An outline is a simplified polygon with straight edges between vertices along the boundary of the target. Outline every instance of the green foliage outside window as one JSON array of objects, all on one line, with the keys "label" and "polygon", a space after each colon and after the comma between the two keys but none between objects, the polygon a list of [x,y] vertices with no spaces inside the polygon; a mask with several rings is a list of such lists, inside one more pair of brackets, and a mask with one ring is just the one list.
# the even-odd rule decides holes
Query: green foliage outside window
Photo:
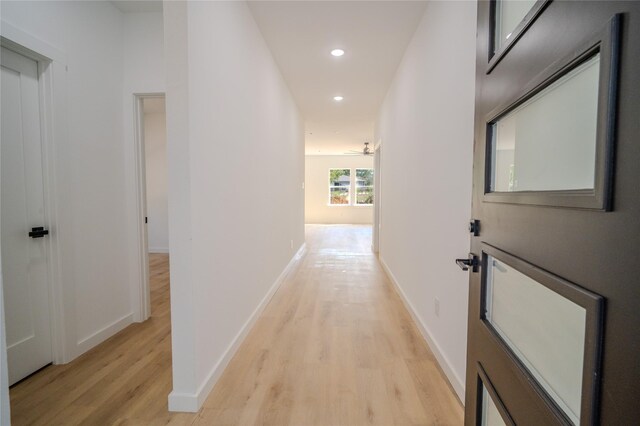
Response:
[{"label": "green foliage outside window", "polygon": [[[351,169],[329,169],[329,205],[348,205],[352,203],[350,194],[352,181],[351,180]],[[374,200],[374,170],[366,167],[361,169],[355,169],[355,198],[352,204],[359,205],[372,205]]]},{"label": "green foliage outside window", "polygon": [[365,169],[356,169],[356,205],[372,205],[374,200],[374,170],[369,168]]},{"label": "green foliage outside window", "polygon": [[349,169],[329,169],[329,180],[330,196],[329,205],[346,205],[350,204],[351,170]]}]

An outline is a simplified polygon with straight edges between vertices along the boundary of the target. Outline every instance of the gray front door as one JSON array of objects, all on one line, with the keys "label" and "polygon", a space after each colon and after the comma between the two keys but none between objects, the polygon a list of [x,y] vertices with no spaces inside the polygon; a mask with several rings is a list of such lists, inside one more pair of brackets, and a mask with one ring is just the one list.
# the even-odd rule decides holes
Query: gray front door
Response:
[{"label": "gray front door", "polygon": [[640,424],[640,280],[636,270],[640,257],[640,2],[554,1],[488,1],[478,3],[478,19],[473,208],[473,219],[477,220],[468,261],[470,278],[469,325],[465,415],[467,425]]}]

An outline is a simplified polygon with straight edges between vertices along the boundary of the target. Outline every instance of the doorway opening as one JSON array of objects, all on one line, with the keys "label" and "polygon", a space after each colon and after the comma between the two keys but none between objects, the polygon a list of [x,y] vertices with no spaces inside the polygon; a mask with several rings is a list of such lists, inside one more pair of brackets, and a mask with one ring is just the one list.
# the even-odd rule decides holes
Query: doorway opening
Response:
[{"label": "doorway opening", "polygon": [[168,189],[165,98],[164,93],[136,95],[136,109],[137,127],[136,131],[137,151],[139,155],[138,168],[138,197],[140,228],[140,253],[142,278],[141,295],[143,319],[149,318],[152,313],[154,293],[160,293],[166,298],[168,291],[169,265],[168,208]]},{"label": "doorway opening", "polygon": [[372,249],[374,253],[378,254],[380,250],[380,234],[381,208],[381,145],[379,141],[374,152],[374,213],[373,211]]},{"label": "doorway opening", "polygon": [[371,228],[373,227],[375,199],[374,162],[373,153],[361,154],[345,155],[305,155],[305,224],[310,225],[318,225],[339,227],[352,226],[366,228],[369,235],[367,244],[368,249],[372,249]]}]

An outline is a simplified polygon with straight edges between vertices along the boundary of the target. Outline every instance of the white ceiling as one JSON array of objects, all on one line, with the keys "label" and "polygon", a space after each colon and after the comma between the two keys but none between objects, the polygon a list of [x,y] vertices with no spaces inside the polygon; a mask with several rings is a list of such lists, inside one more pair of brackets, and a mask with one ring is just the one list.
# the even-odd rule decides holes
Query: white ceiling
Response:
[{"label": "white ceiling", "polygon": [[111,3],[123,13],[151,12],[160,12],[163,10],[162,5],[162,0],[112,0]]},{"label": "white ceiling", "polygon": [[[306,154],[340,154],[352,149],[361,150],[365,140],[372,141],[376,115],[407,46],[424,12],[426,2],[418,1],[250,1],[249,5],[267,43],[305,119]],[[330,51],[335,48],[345,49],[345,55],[337,58],[330,55]],[[339,104],[332,99],[338,94],[345,99]]]}]

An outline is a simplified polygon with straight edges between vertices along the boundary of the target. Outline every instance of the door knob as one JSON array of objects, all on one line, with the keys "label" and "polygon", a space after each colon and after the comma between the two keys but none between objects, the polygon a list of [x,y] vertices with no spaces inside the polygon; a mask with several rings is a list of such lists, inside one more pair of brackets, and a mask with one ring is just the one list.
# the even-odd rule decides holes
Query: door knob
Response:
[{"label": "door knob", "polygon": [[49,234],[49,231],[44,229],[44,227],[35,227],[28,233],[29,237],[34,238],[41,238]]},{"label": "door knob", "polygon": [[456,264],[464,271],[468,271],[470,267],[472,272],[478,272],[479,266],[479,260],[477,256],[470,252],[468,258],[458,259],[455,260]]}]

